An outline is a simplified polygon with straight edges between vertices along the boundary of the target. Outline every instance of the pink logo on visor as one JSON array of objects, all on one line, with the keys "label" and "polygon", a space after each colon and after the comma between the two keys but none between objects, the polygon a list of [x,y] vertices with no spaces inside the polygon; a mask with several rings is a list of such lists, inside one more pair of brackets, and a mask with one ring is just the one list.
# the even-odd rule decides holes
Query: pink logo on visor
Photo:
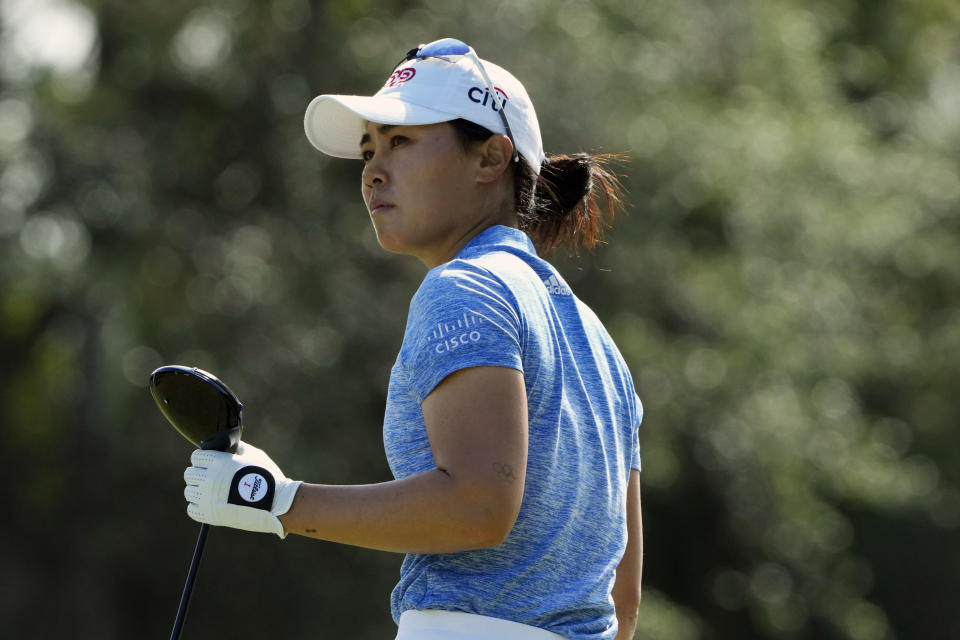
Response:
[{"label": "pink logo on visor", "polygon": [[416,70],[411,67],[405,67],[405,68],[394,71],[389,78],[385,85],[387,87],[393,87],[409,81],[416,75]]}]

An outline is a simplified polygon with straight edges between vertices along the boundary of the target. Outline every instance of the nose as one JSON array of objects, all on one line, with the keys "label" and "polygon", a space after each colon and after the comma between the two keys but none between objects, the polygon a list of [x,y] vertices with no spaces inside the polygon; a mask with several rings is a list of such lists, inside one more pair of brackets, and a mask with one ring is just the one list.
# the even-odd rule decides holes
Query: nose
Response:
[{"label": "nose", "polygon": [[386,173],[382,162],[378,161],[376,156],[366,163],[362,172],[362,183],[364,187],[371,189],[375,186],[382,184],[386,181]]}]

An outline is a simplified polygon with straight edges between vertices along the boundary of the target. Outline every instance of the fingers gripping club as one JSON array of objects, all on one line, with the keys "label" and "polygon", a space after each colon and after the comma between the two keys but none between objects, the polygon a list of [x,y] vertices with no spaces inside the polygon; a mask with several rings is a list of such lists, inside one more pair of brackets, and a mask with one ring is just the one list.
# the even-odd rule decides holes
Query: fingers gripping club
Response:
[{"label": "fingers gripping club", "polygon": [[289,510],[301,482],[288,479],[264,451],[241,441],[236,454],[199,450],[195,451],[191,458],[192,465],[184,473],[185,486],[184,495],[188,503],[187,512],[191,518],[201,523],[232,527],[249,531],[273,533],[284,539],[286,534],[278,517]]}]

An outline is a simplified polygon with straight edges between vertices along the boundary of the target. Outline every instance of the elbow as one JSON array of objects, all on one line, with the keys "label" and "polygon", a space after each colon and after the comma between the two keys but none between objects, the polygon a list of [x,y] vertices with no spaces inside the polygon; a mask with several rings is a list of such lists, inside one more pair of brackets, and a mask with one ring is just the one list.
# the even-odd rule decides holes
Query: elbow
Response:
[{"label": "elbow", "polygon": [[506,541],[510,534],[516,521],[517,514],[505,514],[500,517],[493,520],[488,526],[487,537],[483,548],[490,548],[498,546],[502,544]]},{"label": "elbow", "polygon": [[497,547],[506,541],[512,530],[518,515],[518,510],[506,509],[501,505],[486,505],[486,508],[478,508],[475,512],[479,517],[470,528],[469,550],[473,550]]},{"label": "elbow", "polygon": [[470,551],[486,549],[491,549],[499,546],[505,542],[509,535],[509,531],[507,534],[501,535],[494,533],[484,533],[477,536],[462,551]]},{"label": "elbow", "polygon": [[519,514],[519,504],[514,505],[512,500],[504,500],[502,496],[485,496],[483,500],[477,502],[471,510],[475,518],[470,527],[473,539],[469,542],[472,550],[497,547],[506,541],[513,529]]},{"label": "elbow", "polygon": [[519,515],[523,494],[523,483],[518,487],[511,487],[507,490],[500,486],[492,486],[488,483],[457,481],[449,472],[440,469],[446,476],[454,481],[455,492],[456,515],[451,523],[456,531],[451,539],[458,540],[456,551],[469,551],[497,547],[505,542],[513,529]]},{"label": "elbow", "polygon": [[639,582],[628,584],[618,581],[614,586],[611,594],[614,601],[617,617],[624,620],[630,620],[636,618],[641,601],[641,586]]},{"label": "elbow", "polygon": [[619,617],[622,615],[625,619],[636,619],[641,601],[641,594],[639,589],[636,591],[621,597],[621,599],[615,601],[615,607]]}]

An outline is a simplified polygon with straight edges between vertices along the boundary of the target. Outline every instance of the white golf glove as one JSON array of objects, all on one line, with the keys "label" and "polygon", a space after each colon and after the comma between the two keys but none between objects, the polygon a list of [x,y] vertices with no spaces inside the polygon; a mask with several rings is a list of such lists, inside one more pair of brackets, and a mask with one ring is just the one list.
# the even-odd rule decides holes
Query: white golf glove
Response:
[{"label": "white golf glove", "polygon": [[278,517],[288,511],[302,482],[288,479],[263,450],[241,441],[235,454],[210,450],[195,450],[191,457],[192,466],[184,472],[185,488],[184,495],[188,503],[187,512],[192,519],[202,523],[236,528],[249,531],[273,533],[284,539],[286,534]]}]

